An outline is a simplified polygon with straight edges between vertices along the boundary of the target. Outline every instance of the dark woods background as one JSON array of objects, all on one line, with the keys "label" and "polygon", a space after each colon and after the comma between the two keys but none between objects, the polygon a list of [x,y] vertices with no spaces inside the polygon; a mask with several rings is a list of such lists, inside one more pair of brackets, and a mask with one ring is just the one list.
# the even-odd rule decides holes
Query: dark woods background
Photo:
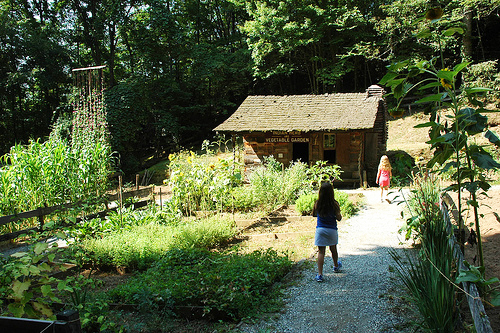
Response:
[{"label": "dark woods background", "polygon": [[440,6],[445,10],[445,17],[432,29],[446,29],[448,25],[461,25],[467,33],[448,37],[441,46],[449,63],[457,63],[467,58],[476,63],[498,59],[500,55],[500,10],[498,1],[406,1],[250,0],[187,0],[179,1],[157,0],[0,0],[0,154],[6,153],[12,145],[48,135],[52,129],[68,134],[71,124],[71,95],[73,87],[72,69],[105,64],[106,101],[113,148],[121,154],[122,170],[130,172],[143,168],[147,157],[161,158],[176,148],[197,145],[213,135],[211,129],[227,118],[248,94],[298,94],[364,91],[369,85],[377,83],[386,72],[385,66],[392,61],[414,57],[428,58],[438,51],[438,43],[431,38],[415,38],[427,9]]}]

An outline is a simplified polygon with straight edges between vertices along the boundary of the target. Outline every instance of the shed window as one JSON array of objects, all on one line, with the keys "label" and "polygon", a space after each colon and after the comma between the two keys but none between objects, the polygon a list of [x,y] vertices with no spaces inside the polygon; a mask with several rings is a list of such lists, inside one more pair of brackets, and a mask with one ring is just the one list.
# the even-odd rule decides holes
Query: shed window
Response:
[{"label": "shed window", "polygon": [[336,147],[336,135],[334,134],[324,134],[324,149],[335,149]]}]

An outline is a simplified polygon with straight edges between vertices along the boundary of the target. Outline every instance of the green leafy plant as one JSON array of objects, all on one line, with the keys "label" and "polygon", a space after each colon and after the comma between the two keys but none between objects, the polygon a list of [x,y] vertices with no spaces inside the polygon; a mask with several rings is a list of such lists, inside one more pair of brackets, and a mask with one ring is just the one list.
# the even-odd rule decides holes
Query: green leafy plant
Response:
[{"label": "green leafy plant", "polygon": [[401,280],[408,290],[421,315],[423,321],[422,325],[424,329],[436,332],[453,332],[458,315],[458,310],[456,306],[456,286],[450,281],[454,281],[456,274],[456,261],[450,237],[441,214],[431,215],[429,220],[422,221],[420,237],[422,247],[416,258],[408,254],[404,257],[400,257],[395,251],[390,253],[396,264],[396,271]]},{"label": "green leafy plant", "polygon": [[[340,206],[343,219],[347,219],[354,215],[358,210],[358,206],[349,199],[349,195],[345,192],[334,189],[336,201],[337,200]],[[296,201],[296,210],[300,212],[303,215],[308,215],[312,214],[313,207],[318,197],[317,193],[312,194],[306,194],[299,197]]]},{"label": "green leafy plant", "polygon": [[250,186],[250,190],[256,202],[263,207],[264,210],[272,210],[281,205],[287,205],[293,203],[301,193],[308,190],[309,180],[307,174],[308,169],[306,164],[301,162],[293,162],[286,168],[272,156],[264,158],[264,164],[254,170],[249,176]]},{"label": "green leafy plant", "polygon": [[[458,208],[460,216],[462,212],[462,190],[468,190],[470,197],[468,203],[472,207],[476,232],[478,236],[479,265],[484,266],[477,196],[479,192],[486,192],[490,186],[486,177],[486,171],[493,169],[498,169],[500,166],[482,146],[471,142],[470,138],[475,135],[481,133],[495,146],[500,146],[500,140],[496,134],[487,128],[487,118],[484,113],[489,112],[479,98],[492,89],[472,86],[459,86],[461,75],[470,63],[465,61],[455,65],[450,69],[445,66],[445,59],[441,51],[439,56],[430,60],[410,59],[388,65],[388,72],[380,82],[391,88],[391,93],[397,101],[397,106],[390,112],[397,112],[404,98],[415,90],[421,93],[430,93],[417,101],[416,104],[429,104],[434,105],[430,113],[430,120],[416,127],[428,127],[430,138],[429,143],[434,151],[434,155],[427,165],[429,169],[438,164],[441,168],[441,172],[445,172],[451,169],[455,171],[452,176],[455,183],[448,188],[458,193]],[[430,38],[440,46],[443,39],[463,32],[462,27],[452,26],[442,31],[434,24],[441,19],[443,12],[440,8],[427,16],[428,20],[423,20],[420,33],[415,37],[420,38]],[[459,229],[463,228],[463,221],[459,221]]]},{"label": "green leafy plant", "polygon": [[470,282],[476,284],[480,292],[483,299],[493,306],[500,306],[500,281],[497,277],[493,277],[487,280],[484,278],[484,274],[481,271],[481,267],[478,267],[471,265],[466,261],[463,262],[467,269],[465,270],[460,269],[459,275],[454,282],[458,284],[464,282]]},{"label": "green leafy plant", "polygon": [[200,247],[205,248],[212,248],[226,242],[237,234],[232,220],[217,216],[204,219],[191,221],[175,225],[164,225],[159,223],[139,224],[104,234],[96,238],[87,238],[71,245],[75,252],[83,251],[79,257],[83,260],[91,260],[95,264],[101,267],[124,267],[132,270],[136,269],[143,270],[149,268],[151,264],[157,260],[167,251],[175,247],[182,248]]},{"label": "green leafy plant", "polygon": [[407,216],[404,224],[398,232],[404,233],[406,241],[412,238],[416,241],[420,241],[424,231],[425,225],[427,221],[432,220],[435,216],[440,214],[440,209],[439,204],[441,192],[441,186],[435,186],[441,184],[439,176],[431,172],[427,172],[422,168],[420,171],[412,175],[412,185],[410,188],[410,194],[404,197],[404,201],[406,208],[402,213],[403,218],[406,212]]},{"label": "green leafy plant", "polygon": [[315,193],[311,194],[305,194],[301,196],[295,201],[296,209],[302,215],[311,215],[316,201],[318,199],[318,195]]},{"label": "green leafy plant", "polygon": [[169,156],[170,162],[170,177],[167,182],[171,186],[173,195],[170,201],[176,207],[185,215],[192,215],[195,211],[204,210],[217,210],[221,211],[227,209],[227,205],[232,201],[230,199],[233,188],[240,185],[242,181],[242,175],[241,164],[230,157],[223,158],[219,157],[210,160],[197,155],[192,152],[182,152],[178,154],[172,154]]},{"label": "green leafy plant", "polygon": [[18,252],[3,260],[0,270],[0,298],[11,300],[7,307],[8,311],[16,317],[40,318],[55,319],[55,315],[51,307],[51,303],[60,301],[56,295],[57,289],[53,286],[58,280],[50,275],[57,270],[64,270],[64,266],[54,264],[54,260],[59,250],[56,246],[50,246],[44,242],[35,242],[27,252]]},{"label": "green leafy plant", "polygon": [[112,321],[109,314],[110,310],[108,302],[104,300],[103,296],[99,293],[95,293],[96,288],[102,286],[104,282],[100,280],[92,278],[91,272],[86,276],[78,274],[68,277],[64,280],[59,281],[58,285],[58,289],[61,293],[61,297],[68,299],[70,306],[79,312],[82,329],[85,332],[107,331],[116,332],[122,331],[122,328]]},{"label": "green leafy plant", "polygon": [[[273,285],[289,270],[292,264],[288,257],[271,249],[244,254],[233,252],[223,254],[197,248],[173,249],[167,252],[163,258],[147,271],[130,280],[127,284],[119,286],[108,293],[113,300],[136,304],[144,302],[139,295],[153,295],[160,294],[167,290],[175,305],[203,306],[205,314],[209,316],[225,316],[236,319],[242,318],[263,310],[271,305],[277,296],[271,293]],[[144,285],[148,286],[146,293]]]},{"label": "green leafy plant", "polygon": [[341,175],[342,171],[339,165],[327,165],[327,161],[316,161],[314,165],[310,166],[306,173],[309,180],[310,184],[312,190],[318,190],[320,186],[323,181],[329,181],[333,183],[336,180],[341,180]]},{"label": "green leafy plant", "polygon": [[391,182],[394,187],[401,187],[409,185],[411,178],[412,173],[415,169],[415,162],[413,158],[408,154],[402,152],[398,152],[391,158],[392,174],[392,178]]}]

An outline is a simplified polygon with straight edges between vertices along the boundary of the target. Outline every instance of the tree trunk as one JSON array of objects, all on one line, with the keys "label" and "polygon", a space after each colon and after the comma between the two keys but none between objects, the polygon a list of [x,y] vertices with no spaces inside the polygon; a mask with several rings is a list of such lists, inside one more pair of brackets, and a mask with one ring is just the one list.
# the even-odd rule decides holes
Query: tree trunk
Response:
[{"label": "tree trunk", "polygon": [[472,60],[473,54],[472,31],[473,9],[471,8],[466,8],[465,10],[464,17],[465,31],[463,35],[462,61],[468,61]]}]

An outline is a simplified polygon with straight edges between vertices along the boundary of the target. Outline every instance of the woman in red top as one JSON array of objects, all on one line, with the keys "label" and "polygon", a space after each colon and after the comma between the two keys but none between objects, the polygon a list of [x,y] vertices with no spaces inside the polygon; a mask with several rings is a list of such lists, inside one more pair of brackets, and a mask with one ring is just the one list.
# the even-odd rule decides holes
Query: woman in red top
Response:
[{"label": "woman in red top", "polygon": [[[383,155],[380,160],[377,175],[376,183],[379,184],[381,191],[381,202],[385,201],[384,200],[384,188],[387,192],[388,190],[390,185],[390,179],[392,176],[391,165],[389,159],[386,155]],[[387,197],[387,193],[386,194],[386,198],[385,200],[390,203],[390,201]]]}]

